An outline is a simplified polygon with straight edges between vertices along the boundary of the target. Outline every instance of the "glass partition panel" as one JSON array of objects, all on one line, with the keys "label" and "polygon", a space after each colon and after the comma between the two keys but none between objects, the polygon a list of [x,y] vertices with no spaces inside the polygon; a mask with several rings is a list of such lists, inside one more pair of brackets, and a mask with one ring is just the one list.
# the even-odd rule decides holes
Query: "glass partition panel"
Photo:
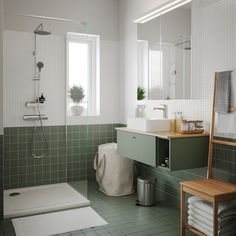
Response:
[{"label": "glass partition panel", "polygon": [[[52,205],[57,205],[60,210],[71,206],[62,206],[66,200],[65,196],[76,194],[75,188],[82,195],[87,196],[87,184],[88,174],[87,167],[89,150],[87,117],[93,112],[97,112],[99,108],[90,95],[97,89],[92,83],[93,73],[97,71],[91,70],[93,58],[97,58],[97,53],[87,33],[87,28],[86,24],[64,19],[45,18],[41,16],[21,15],[10,15],[6,13],[4,21],[4,51],[3,55],[4,63],[4,99],[5,103],[4,114],[4,137],[3,141],[4,157],[4,214],[5,218],[15,217],[20,210],[22,215],[30,215],[36,208],[41,212],[53,211]],[[75,114],[73,121],[68,114],[73,102],[81,103],[84,109],[83,114]],[[79,43],[72,42],[67,48],[68,36],[79,36]],[[24,200],[19,204],[11,204],[13,193],[17,202],[22,196],[24,191]],[[70,90],[76,85],[77,87],[74,92]],[[93,40],[97,40],[97,36],[93,36]],[[69,72],[71,80],[67,80]],[[68,55],[71,56],[68,62]]]}]

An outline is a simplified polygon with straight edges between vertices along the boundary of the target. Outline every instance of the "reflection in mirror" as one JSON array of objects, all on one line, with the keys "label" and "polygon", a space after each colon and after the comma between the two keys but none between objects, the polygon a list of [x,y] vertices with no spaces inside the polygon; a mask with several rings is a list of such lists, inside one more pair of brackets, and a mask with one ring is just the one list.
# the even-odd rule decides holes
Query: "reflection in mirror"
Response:
[{"label": "reflection in mirror", "polygon": [[147,98],[151,100],[166,99],[191,99],[191,2],[162,15],[143,24],[138,24],[138,53],[137,51],[138,59],[138,86],[145,88],[147,94]]}]

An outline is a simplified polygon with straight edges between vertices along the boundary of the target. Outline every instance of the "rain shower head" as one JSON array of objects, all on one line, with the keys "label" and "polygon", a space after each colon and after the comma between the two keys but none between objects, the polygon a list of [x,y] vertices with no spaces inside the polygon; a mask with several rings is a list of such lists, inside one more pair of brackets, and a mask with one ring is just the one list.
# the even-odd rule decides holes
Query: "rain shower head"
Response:
[{"label": "rain shower head", "polygon": [[177,46],[183,49],[184,50],[191,50],[191,40],[186,40],[188,41],[179,42],[174,45]]},{"label": "rain shower head", "polygon": [[49,31],[44,30],[43,25],[43,23],[41,23],[33,32],[38,35],[49,35],[52,33]]},{"label": "rain shower head", "polygon": [[40,74],[42,68],[44,67],[44,63],[40,61],[37,63],[37,66]]},{"label": "rain shower head", "polygon": [[189,47],[184,47],[184,50],[191,50],[191,46],[187,46]]}]

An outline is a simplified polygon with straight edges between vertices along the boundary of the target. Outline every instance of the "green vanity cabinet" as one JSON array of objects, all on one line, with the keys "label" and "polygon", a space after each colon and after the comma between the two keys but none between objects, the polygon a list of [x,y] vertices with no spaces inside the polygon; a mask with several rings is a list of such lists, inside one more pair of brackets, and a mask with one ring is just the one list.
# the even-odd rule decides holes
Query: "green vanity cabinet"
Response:
[{"label": "green vanity cabinet", "polygon": [[173,171],[196,168],[203,167],[207,166],[208,147],[209,139],[209,135],[193,135],[185,136],[177,134],[164,134],[160,132],[150,133],[142,133],[133,131],[123,128],[117,128],[117,150],[120,155],[151,166],[160,168],[161,163],[165,162],[165,158],[169,158],[169,167],[161,167],[169,171]]},{"label": "green vanity cabinet", "polygon": [[156,137],[143,134],[133,133],[134,132],[119,131],[118,129],[117,134],[117,141],[118,145],[117,147],[118,153],[122,156],[153,166],[157,165],[156,155],[157,157],[156,142]]},{"label": "green vanity cabinet", "polygon": [[207,136],[202,136],[198,137],[178,138],[173,138],[169,139],[170,145],[169,167],[170,171],[198,168],[207,166],[208,155],[208,151],[209,137]]}]

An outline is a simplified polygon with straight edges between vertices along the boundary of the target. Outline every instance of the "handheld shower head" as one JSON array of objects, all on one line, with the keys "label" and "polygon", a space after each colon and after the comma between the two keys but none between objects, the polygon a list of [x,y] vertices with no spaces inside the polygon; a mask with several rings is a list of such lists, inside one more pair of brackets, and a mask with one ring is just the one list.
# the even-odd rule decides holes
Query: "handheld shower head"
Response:
[{"label": "handheld shower head", "polygon": [[37,66],[40,74],[42,68],[44,67],[44,63],[40,61],[37,63]]}]

